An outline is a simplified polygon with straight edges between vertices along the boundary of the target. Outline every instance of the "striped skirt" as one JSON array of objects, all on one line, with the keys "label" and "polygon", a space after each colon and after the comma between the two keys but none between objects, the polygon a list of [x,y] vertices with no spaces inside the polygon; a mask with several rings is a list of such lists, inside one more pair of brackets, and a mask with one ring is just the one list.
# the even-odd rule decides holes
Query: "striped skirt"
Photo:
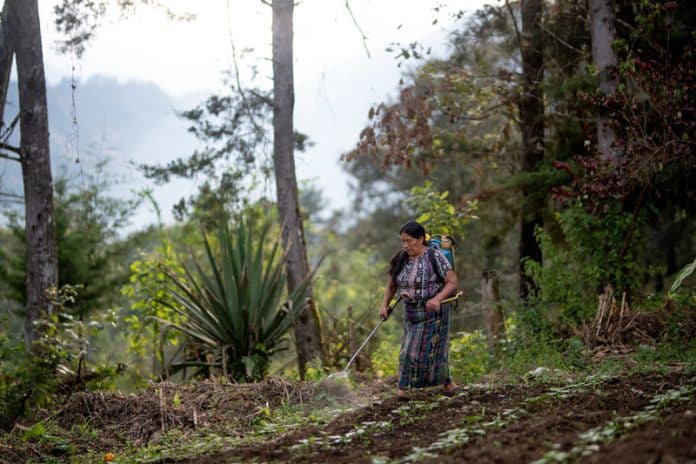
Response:
[{"label": "striped skirt", "polygon": [[451,383],[448,362],[449,321],[450,303],[442,304],[439,311],[425,311],[425,301],[417,304],[405,303],[404,329],[399,358],[399,389],[420,388]]}]

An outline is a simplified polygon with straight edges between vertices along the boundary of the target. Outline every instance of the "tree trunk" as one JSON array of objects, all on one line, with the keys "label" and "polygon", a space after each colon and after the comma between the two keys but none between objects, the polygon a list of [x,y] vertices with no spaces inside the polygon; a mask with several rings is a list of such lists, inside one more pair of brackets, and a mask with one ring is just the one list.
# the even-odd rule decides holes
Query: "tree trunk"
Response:
[{"label": "tree trunk", "polygon": [[8,7],[9,1],[6,1],[0,14],[0,100],[0,131],[4,128],[5,123],[4,118],[4,112],[8,88],[14,54],[14,50],[9,40],[6,39],[6,27],[4,24],[5,20],[8,16]]},{"label": "tree trunk", "polygon": [[25,326],[25,342],[28,349],[34,350],[32,343],[38,335],[34,323],[40,319],[45,311],[50,314],[52,310],[46,290],[58,283],[57,257],[54,219],[52,182],[49,149],[49,137],[46,92],[38,6],[36,0],[6,0],[7,16],[3,18],[10,45],[15,51],[19,89],[20,123],[21,135],[20,140],[21,160],[24,188],[26,243],[26,284],[27,292]]},{"label": "tree trunk", "polygon": [[[272,0],[273,15],[272,28],[274,100],[273,124],[274,128],[274,166],[280,222],[282,227],[282,239],[285,247],[289,249],[287,262],[288,288],[292,292],[308,277],[309,271],[301,214],[299,208],[298,191],[295,171],[293,114],[294,102],[293,51],[293,0]],[[321,337],[318,314],[312,301],[311,290],[308,304],[295,322],[294,330],[300,375],[303,379],[307,361],[321,355]]]},{"label": "tree trunk", "polygon": [[[522,173],[538,171],[544,156],[544,106],[541,84],[544,71],[542,33],[541,23],[542,19],[542,0],[521,0],[522,30],[520,48],[523,70],[523,91],[519,102],[520,120],[522,136],[521,169]],[[531,259],[541,263],[541,251],[534,235],[535,228],[543,225],[542,215],[546,195],[538,191],[538,187],[527,185],[522,187],[522,201],[519,249],[520,267],[520,297],[526,301],[534,288],[534,282],[526,275],[524,259]]]},{"label": "tree trunk", "polygon": [[[606,96],[614,96],[617,84],[614,74],[617,64],[617,59],[612,46],[615,39],[615,31],[614,20],[615,16],[613,0],[589,0],[588,5],[591,27],[592,56],[594,64],[599,74],[599,87]],[[617,138],[610,119],[606,115],[600,114],[597,118],[597,141],[600,158],[612,164],[616,163],[620,154],[618,148],[614,146]]]},{"label": "tree trunk", "polygon": [[487,331],[487,339],[489,352],[494,353],[499,339],[504,336],[504,318],[501,303],[500,305],[499,279],[495,270],[487,270],[482,273],[481,286],[484,321]]}]

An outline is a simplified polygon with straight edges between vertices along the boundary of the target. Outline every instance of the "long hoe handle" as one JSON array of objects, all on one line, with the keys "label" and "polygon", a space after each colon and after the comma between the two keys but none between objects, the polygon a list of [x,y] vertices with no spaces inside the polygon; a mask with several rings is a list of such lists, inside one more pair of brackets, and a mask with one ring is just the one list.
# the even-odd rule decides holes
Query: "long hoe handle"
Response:
[{"label": "long hoe handle", "polygon": [[[351,358],[344,369],[344,372],[347,372],[350,366],[364,347],[372,337],[386,319],[381,318],[379,322],[364,341],[358,349]],[[442,301],[442,303],[447,303],[455,300],[459,298],[464,292],[459,292],[453,296]],[[390,315],[395,307],[403,297],[399,297],[388,309],[388,314]]]},{"label": "long hoe handle", "polygon": [[[347,372],[350,366],[364,347],[372,337],[386,319],[381,318],[379,322],[364,341],[358,349],[351,358],[344,369],[344,372]],[[400,297],[389,307],[388,312],[390,314],[401,299]]]}]

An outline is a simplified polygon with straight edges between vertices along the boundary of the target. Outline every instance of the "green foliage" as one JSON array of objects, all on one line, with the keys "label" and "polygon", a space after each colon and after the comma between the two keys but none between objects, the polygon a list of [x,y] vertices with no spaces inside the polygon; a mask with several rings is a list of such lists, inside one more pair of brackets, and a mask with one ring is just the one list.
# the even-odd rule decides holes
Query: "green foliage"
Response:
[{"label": "green foliage", "polygon": [[548,369],[558,369],[562,371],[574,370],[583,366],[584,362],[583,354],[584,346],[581,340],[577,338],[571,338],[564,340],[541,334],[536,337],[519,337],[503,347],[500,354],[499,367],[503,372],[509,373],[518,378],[536,368],[541,367]]},{"label": "green foliage", "polygon": [[[99,316],[88,319],[76,317],[66,311],[66,307],[75,305],[78,292],[78,288],[67,286],[49,289],[49,297],[54,309],[51,314],[36,322],[38,336],[34,353],[27,354],[21,335],[10,331],[0,330],[0,429],[12,425],[16,419],[22,416],[30,406],[50,402],[57,386],[61,383],[69,384],[87,373],[88,369],[87,363],[91,342],[106,325],[115,326],[116,318],[114,312],[107,312]],[[116,372],[107,366],[97,366],[98,377],[102,378]],[[4,328],[7,321],[5,316],[1,321]]]},{"label": "green foliage", "polygon": [[41,336],[39,341],[41,357],[47,365],[54,366],[59,375],[63,377],[75,377],[84,373],[86,360],[90,350],[91,340],[107,325],[116,327],[116,316],[114,311],[106,311],[87,319],[75,316],[65,311],[65,307],[74,305],[77,299],[79,288],[66,285],[59,289],[55,288],[49,289],[49,296],[56,310],[47,318],[37,322]]},{"label": "green foliage", "polygon": [[476,200],[466,202],[466,206],[459,211],[447,201],[450,192],[446,191],[441,193],[436,190],[432,182],[428,180],[423,187],[416,186],[411,189],[410,195],[405,201],[406,205],[415,211],[418,216],[417,221],[423,224],[425,228],[433,233],[445,233],[453,236],[460,237],[466,224],[478,218],[475,214],[478,209],[478,204]]},{"label": "green foliage", "polygon": [[371,362],[373,371],[378,377],[382,378],[396,375],[398,371],[400,346],[398,340],[388,339],[386,340],[382,340],[378,346],[373,352],[371,356]]},{"label": "green foliage", "polygon": [[687,372],[696,373],[696,339],[684,340],[668,333],[666,338],[655,346],[645,345],[639,346],[631,356],[632,364],[630,367],[631,372],[639,373],[660,370],[666,373],[670,371],[675,364],[684,364]]},{"label": "green foliage", "polygon": [[[378,306],[383,294],[383,287],[386,280],[386,264],[377,262],[371,245],[354,248],[347,243],[348,239],[331,230],[323,230],[320,235],[313,238],[322,241],[320,250],[315,248],[313,254],[320,253],[326,257],[322,262],[322,268],[318,271],[313,287],[316,303],[322,311],[322,340],[331,368],[344,368],[352,354],[348,328],[352,328],[353,349],[357,349],[357,343],[364,339],[377,322]],[[375,345],[370,343],[356,360],[356,366],[359,370],[368,366],[365,360]],[[308,236],[314,235],[312,231]]]},{"label": "green foliage", "polygon": [[584,346],[582,340],[576,337],[561,339],[552,334],[544,324],[542,315],[537,314],[537,307],[521,307],[509,317],[505,322],[507,342],[500,344],[494,366],[501,374],[510,375],[517,380],[532,370],[539,367],[564,371],[585,367],[584,360]]},{"label": "green foliage", "polygon": [[457,380],[468,382],[474,381],[487,372],[489,365],[489,357],[486,336],[482,331],[476,331],[469,333],[460,333],[455,336],[450,338],[450,350],[449,354],[450,372],[451,376]]},{"label": "green foliage", "polygon": [[[58,262],[59,286],[68,285],[79,291],[79,298],[64,308],[76,315],[89,313],[111,305],[119,294],[114,290],[127,280],[128,270],[121,258],[133,247],[133,239],[126,241],[117,240],[119,232],[124,227],[139,204],[139,199],[122,199],[108,194],[114,185],[113,177],[105,175],[109,164],[103,160],[94,167],[94,172],[86,173],[82,184],[78,187],[64,177],[58,177],[54,183],[54,213]],[[23,218],[14,212],[9,215],[9,227],[12,233],[7,245],[0,253],[0,259],[9,265],[0,267],[0,280],[4,280],[10,288],[8,295],[12,300],[25,304],[25,267],[24,256],[25,240]]]},{"label": "green foliage", "polygon": [[[537,332],[545,327],[563,333],[593,316],[596,305],[596,294],[605,286],[611,284],[619,295],[623,292],[631,294],[638,289],[652,270],[645,268],[639,259],[641,243],[637,225],[630,243],[625,243],[633,220],[632,215],[622,212],[615,208],[603,215],[588,214],[580,203],[574,203],[555,215],[556,224],[560,230],[563,240],[554,240],[549,232],[540,229],[535,232],[544,257],[543,265],[531,260],[526,261],[526,267],[537,284],[539,289],[533,301],[534,308],[523,311],[521,322]],[[637,222],[644,221],[640,217]]]},{"label": "green foliage", "polygon": [[673,298],[676,294],[683,281],[693,273],[696,268],[696,258],[693,262],[683,267],[678,273],[668,293],[669,298]]},{"label": "green foliage", "polygon": [[[61,436],[62,430],[53,422],[46,424],[42,422],[38,422],[21,436],[21,442],[35,444],[42,448],[50,449],[52,453],[63,455],[67,454],[70,455],[75,454],[76,448],[70,439]],[[54,458],[45,462],[60,462],[58,458]]]},{"label": "green foliage", "polygon": [[171,363],[174,369],[186,366],[198,366],[207,370],[218,367],[238,381],[254,381],[265,377],[271,356],[284,348],[284,336],[304,306],[310,278],[306,279],[298,289],[282,301],[286,280],[284,270],[286,254],[281,254],[278,240],[271,244],[270,256],[264,256],[269,227],[265,225],[259,233],[251,224],[241,222],[230,231],[227,226],[221,227],[218,233],[217,259],[208,238],[204,236],[207,269],[203,268],[194,257],[194,266],[183,266],[187,279],[181,278],[171,271],[165,271],[174,303],[161,301],[184,319],[179,323],[161,320],[189,337],[187,341],[188,352],[183,361]]},{"label": "green foliage", "polygon": [[[20,334],[2,330],[0,336],[0,431],[12,426],[15,420],[23,414],[26,402],[30,394],[28,386],[43,377],[43,373],[31,368],[31,364],[25,361],[27,357],[24,350],[24,344]],[[0,324],[5,327],[8,323],[8,318],[5,314],[0,319]]]},{"label": "green foliage", "polygon": [[683,349],[683,351],[688,351],[689,343],[692,348],[696,347],[695,339],[696,333],[696,292],[686,296],[680,295],[673,300],[668,300],[661,310],[661,314],[664,319],[665,327],[664,332],[660,341],[665,345],[674,347],[675,350]]},{"label": "green foliage", "polygon": [[164,270],[175,275],[181,280],[185,280],[185,273],[176,256],[171,241],[165,238],[162,244],[149,253],[145,253],[130,265],[131,275],[128,283],[120,291],[133,302],[129,314],[123,318],[126,325],[125,335],[128,342],[128,350],[137,364],[142,362],[150,352],[153,364],[151,374],[160,374],[156,370],[157,364],[163,362],[164,344],[175,346],[180,344],[180,335],[172,330],[161,333],[162,323],[181,323],[184,319],[179,312],[172,310],[177,304],[167,288],[168,279]]},{"label": "green foliage", "polygon": [[133,240],[125,241],[118,240],[118,234],[128,222],[140,202],[140,198],[124,199],[109,195],[109,190],[113,188],[115,181],[107,174],[108,166],[107,161],[100,161],[92,173],[87,174],[81,187],[77,188],[65,179],[59,179],[54,185],[55,193],[56,229],[60,285],[68,285],[79,286],[79,297],[71,310],[75,314],[84,314],[107,307],[118,294],[115,290],[128,279],[128,268],[121,260],[133,244]]}]

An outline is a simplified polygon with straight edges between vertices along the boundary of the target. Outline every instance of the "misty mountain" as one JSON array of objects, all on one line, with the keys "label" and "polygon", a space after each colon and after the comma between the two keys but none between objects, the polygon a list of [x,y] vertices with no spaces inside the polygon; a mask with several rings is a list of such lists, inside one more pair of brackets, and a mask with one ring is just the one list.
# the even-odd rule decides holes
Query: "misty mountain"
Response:
[{"label": "misty mountain", "polygon": [[[54,177],[65,176],[79,181],[81,167],[84,172],[91,170],[99,160],[109,159],[109,175],[120,183],[113,194],[124,195],[144,187],[148,183],[133,166],[133,164],[162,162],[192,153],[196,146],[196,140],[187,130],[187,124],[175,113],[192,107],[204,99],[206,95],[192,95],[180,98],[173,98],[153,83],[132,81],[124,82],[105,77],[94,77],[83,83],[78,82],[73,93],[69,78],[47,87],[51,158]],[[21,170],[18,163],[0,159],[0,192],[22,194]],[[4,120],[9,123],[18,114],[18,91],[16,82],[10,82]],[[14,145],[20,144],[18,127],[9,142]],[[171,199],[173,203],[181,197],[180,189],[177,197]],[[76,125],[73,124],[73,114],[76,114]],[[162,205],[165,212],[169,209],[168,205]],[[75,164],[79,156],[80,164]]]}]

